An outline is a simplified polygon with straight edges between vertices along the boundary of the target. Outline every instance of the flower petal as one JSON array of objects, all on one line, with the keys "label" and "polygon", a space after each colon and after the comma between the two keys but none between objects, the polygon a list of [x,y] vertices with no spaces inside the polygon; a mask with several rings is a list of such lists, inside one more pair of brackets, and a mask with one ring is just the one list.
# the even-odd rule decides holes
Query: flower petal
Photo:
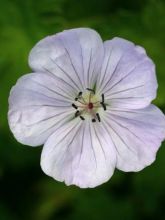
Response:
[{"label": "flower petal", "polygon": [[155,105],[151,105],[143,109],[138,110],[134,110],[122,109],[124,110],[117,109],[113,109],[109,110],[105,124],[106,128],[108,129],[115,148],[117,153],[117,168],[124,171],[138,171],[151,164],[155,160],[156,154],[161,144],[165,137],[165,116]]},{"label": "flower petal", "polygon": [[52,36],[47,37],[39,42],[32,50],[29,57],[29,64],[34,71],[50,72],[69,83],[74,87],[77,92],[90,87],[94,86],[96,79],[97,74],[101,65],[101,60],[103,53],[103,44],[99,34],[93,30],[88,28],[78,28],[65,31]]},{"label": "flower petal", "polygon": [[73,118],[74,111],[71,105],[72,100],[72,96],[74,97],[70,88],[62,82],[62,83],[53,77],[46,74],[40,73],[31,73],[33,74],[28,74],[20,78],[15,86],[12,88],[9,99],[9,109],[8,118],[10,127],[16,139],[20,142],[28,145],[35,146],[43,144],[52,133],[54,131],[64,124],[72,118]]},{"label": "flower petal", "polygon": [[43,150],[41,158],[41,166],[44,172],[48,175],[59,181],[64,181],[68,185],[76,185],[82,188],[93,187],[101,184],[105,182],[112,176],[116,162],[116,156],[114,148],[113,150],[113,145],[108,142],[106,136],[107,134],[103,130],[101,125],[96,123],[94,124],[88,121],[82,122],[73,121],[62,127],[51,136],[45,144]]},{"label": "flower petal", "polygon": [[153,63],[150,58],[146,55],[145,51],[141,46],[136,46],[132,43],[126,40],[118,38],[115,38],[111,40],[104,43],[105,53],[100,78],[98,81],[98,87],[100,88],[100,92],[105,94],[106,99],[109,104],[114,107],[122,107],[134,109],[143,108],[150,104],[150,102],[156,97],[157,83],[155,73],[155,67]]}]

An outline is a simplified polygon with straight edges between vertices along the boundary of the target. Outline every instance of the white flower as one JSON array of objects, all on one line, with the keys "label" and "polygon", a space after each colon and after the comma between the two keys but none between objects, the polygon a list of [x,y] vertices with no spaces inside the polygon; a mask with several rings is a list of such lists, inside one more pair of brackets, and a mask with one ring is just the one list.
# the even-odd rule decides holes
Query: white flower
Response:
[{"label": "white flower", "polygon": [[44,145],[41,157],[41,166],[44,172],[48,175],[59,181],[63,181],[68,185],[74,184],[82,188],[97,186],[109,180],[113,173],[115,168],[124,171],[138,171],[151,164],[155,159],[155,157],[161,143],[165,137],[165,118],[162,112],[155,106],[149,103],[156,97],[157,84],[154,64],[146,54],[143,48],[121,38],[114,38],[103,43],[99,35],[93,30],[86,28],[79,28],[62,32],[52,36],[47,37],[39,42],[32,50],[29,57],[29,65],[33,69],[33,73],[28,74],[20,78],[11,91],[9,101],[9,110],[8,117],[10,127],[16,139],[23,144],[33,146]]}]

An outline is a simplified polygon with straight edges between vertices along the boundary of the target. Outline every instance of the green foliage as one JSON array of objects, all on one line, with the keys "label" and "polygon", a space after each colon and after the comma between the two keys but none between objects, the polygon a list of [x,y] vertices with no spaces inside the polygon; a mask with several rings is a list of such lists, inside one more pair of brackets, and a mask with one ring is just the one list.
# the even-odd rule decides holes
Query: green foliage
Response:
[{"label": "green foliage", "polygon": [[159,82],[158,97],[154,102],[163,110],[165,110],[165,90],[164,86],[165,80],[164,66],[165,42],[165,1],[161,0],[145,0],[134,1],[128,0],[124,1],[120,0],[67,0],[1,0],[0,15],[0,92],[0,179],[1,183],[0,212],[0,220],[28,220],[32,219],[41,220],[61,220],[66,219],[71,220],[84,219],[88,220],[113,219],[132,220],[165,219],[164,204],[165,193],[164,189],[165,183],[165,176],[163,168],[165,165],[164,159],[165,151],[162,146],[158,154],[156,163],[139,173],[122,173],[117,171],[109,182],[95,189],[81,190],[75,187],[67,187],[62,183],[57,183],[50,178],[43,174],[39,166],[40,158],[41,148],[32,148],[23,146],[16,142],[9,131],[7,123],[7,111],[8,105],[7,101],[10,90],[20,76],[31,71],[27,64],[28,54],[30,50],[36,42],[45,36],[50,35],[63,30],[75,27],[91,27],[97,30],[104,39],[109,39],[115,36],[119,36],[130,40],[145,47],[149,55],[154,61],[156,65],[158,82]]}]

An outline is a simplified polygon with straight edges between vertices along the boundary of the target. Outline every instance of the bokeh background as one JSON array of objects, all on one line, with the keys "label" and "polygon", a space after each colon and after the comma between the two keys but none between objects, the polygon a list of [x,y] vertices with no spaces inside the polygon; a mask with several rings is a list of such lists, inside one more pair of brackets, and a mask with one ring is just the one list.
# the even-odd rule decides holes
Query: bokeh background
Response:
[{"label": "bokeh background", "polygon": [[102,0],[0,0],[0,220],[76,220],[80,219],[91,220],[104,220],[108,219],[115,220],[146,220],[165,219],[165,144],[163,144],[157,155],[157,159],[155,163],[149,167],[138,173],[124,173],[117,170],[110,181],[94,189],[89,189],[83,190],[73,186],[68,187],[61,183],[55,181],[42,172],[40,166],[40,154],[43,147],[33,148],[22,145],[16,142],[8,128],[7,119],[8,97],[10,89],[21,75],[30,72],[27,62],[28,54],[35,43],[44,37],[69,28],[78,27],[91,27],[97,30],[104,39],[109,39],[115,36],[119,36],[130,40],[145,47],[149,55],[156,63],[159,86],[157,99],[154,101],[164,112],[165,108],[165,0]]}]

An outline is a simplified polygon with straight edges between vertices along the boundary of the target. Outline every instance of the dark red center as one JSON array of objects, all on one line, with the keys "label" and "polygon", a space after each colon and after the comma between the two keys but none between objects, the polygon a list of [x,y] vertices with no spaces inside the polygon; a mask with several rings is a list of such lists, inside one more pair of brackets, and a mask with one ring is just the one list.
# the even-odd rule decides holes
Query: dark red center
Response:
[{"label": "dark red center", "polygon": [[88,109],[93,109],[93,103],[89,103],[88,105]]}]

